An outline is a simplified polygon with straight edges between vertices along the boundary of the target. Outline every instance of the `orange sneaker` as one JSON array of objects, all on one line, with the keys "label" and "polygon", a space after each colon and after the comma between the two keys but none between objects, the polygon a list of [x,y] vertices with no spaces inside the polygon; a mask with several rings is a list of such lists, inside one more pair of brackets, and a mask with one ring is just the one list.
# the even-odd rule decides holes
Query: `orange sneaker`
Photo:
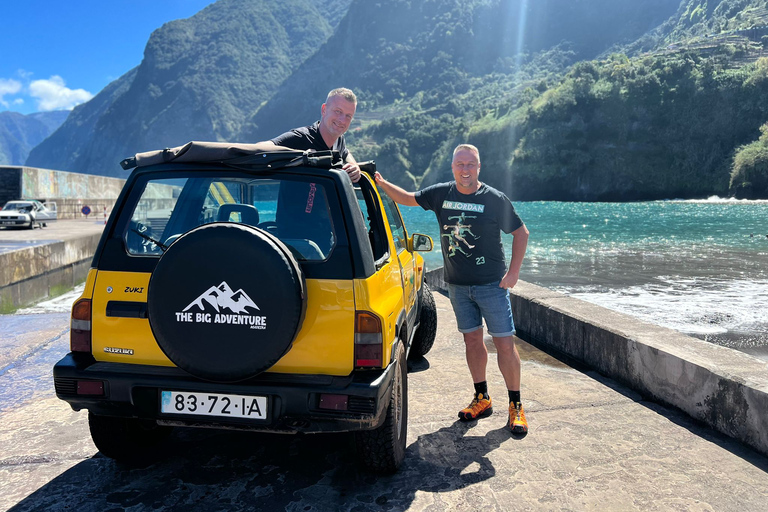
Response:
[{"label": "orange sneaker", "polygon": [[493,411],[490,397],[479,392],[473,399],[469,406],[461,410],[458,414],[459,419],[463,421],[470,421],[486,417],[492,414]]},{"label": "orange sneaker", "polygon": [[509,411],[509,416],[508,425],[513,434],[525,434],[528,430],[528,425],[522,404],[519,402],[510,402]]}]

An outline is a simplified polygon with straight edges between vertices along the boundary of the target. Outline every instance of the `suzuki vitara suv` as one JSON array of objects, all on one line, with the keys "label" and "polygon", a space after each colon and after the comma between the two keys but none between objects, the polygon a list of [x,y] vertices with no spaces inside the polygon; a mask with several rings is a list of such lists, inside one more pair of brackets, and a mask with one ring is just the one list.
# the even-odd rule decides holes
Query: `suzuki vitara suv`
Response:
[{"label": "suzuki vitara suv", "polygon": [[360,461],[376,472],[394,472],[404,459],[408,416],[406,357],[425,355],[434,342],[436,326],[435,302],[424,280],[424,260],[418,252],[433,249],[429,236],[407,233],[397,206],[373,184],[371,163],[361,165],[367,171],[355,185],[337,163],[339,154],[291,151],[259,152],[254,146],[217,143],[191,143],[174,149],[140,154],[122,163],[134,169],[118,199],[96,251],[82,297],[72,307],[71,352],[54,366],[56,395],[77,410],[87,409],[91,434],[96,447],[106,456],[127,462],[154,451],[173,427],[207,427],[289,433],[354,432]]}]

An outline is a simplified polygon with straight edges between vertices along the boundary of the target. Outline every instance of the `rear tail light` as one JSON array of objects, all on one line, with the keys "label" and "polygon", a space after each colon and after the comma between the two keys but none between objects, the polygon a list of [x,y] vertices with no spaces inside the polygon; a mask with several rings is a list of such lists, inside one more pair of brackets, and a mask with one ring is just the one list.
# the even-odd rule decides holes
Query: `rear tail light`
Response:
[{"label": "rear tail light", "polygon": [[71,325],[70,348],[71,352],[91,352],[91,299],[80,299],[73,304],[72,312]]},{"label": "rear tail light", "polygon": [[360,368],[381,368],[383,360],[382,353],[383,339],[381,322],[377,316],[369,312],[357,311],[356,313],[354,343],[354,351],[355,367]]}]

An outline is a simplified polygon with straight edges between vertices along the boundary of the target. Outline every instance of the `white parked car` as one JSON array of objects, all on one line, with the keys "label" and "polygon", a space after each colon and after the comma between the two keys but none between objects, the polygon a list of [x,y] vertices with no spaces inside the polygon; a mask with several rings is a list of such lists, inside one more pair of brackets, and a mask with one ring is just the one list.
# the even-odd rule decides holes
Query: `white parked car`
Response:
[{"label": "white parked car", "polygon": [[0,211],[0,226],[7,227],[24,227],[32,229],[36,226],[44,227],[49,223],[57,220],[57,208],[56,203],[44,203],[34,200],[18,200],[16,201],[9,201]]}]

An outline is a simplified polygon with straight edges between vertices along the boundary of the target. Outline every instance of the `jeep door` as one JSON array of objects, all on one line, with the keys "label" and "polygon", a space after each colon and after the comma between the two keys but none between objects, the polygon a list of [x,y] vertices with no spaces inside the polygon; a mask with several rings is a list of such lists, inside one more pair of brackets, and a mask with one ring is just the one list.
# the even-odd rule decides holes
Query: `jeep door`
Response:
[{"label": "jeep door", "polygon": [[381,198],[387,218],[402,276],[404,298],[408,319],[409,328],[414,325],[416,310],[415,306],[416,300],[416,288],[415,283],[416,271],[415,267],[416,263],[413,253],[409,251],[407,245],[408,235],[405,229],[403,221],[398,208],[392,199],[385,194],[381,194]]}]

